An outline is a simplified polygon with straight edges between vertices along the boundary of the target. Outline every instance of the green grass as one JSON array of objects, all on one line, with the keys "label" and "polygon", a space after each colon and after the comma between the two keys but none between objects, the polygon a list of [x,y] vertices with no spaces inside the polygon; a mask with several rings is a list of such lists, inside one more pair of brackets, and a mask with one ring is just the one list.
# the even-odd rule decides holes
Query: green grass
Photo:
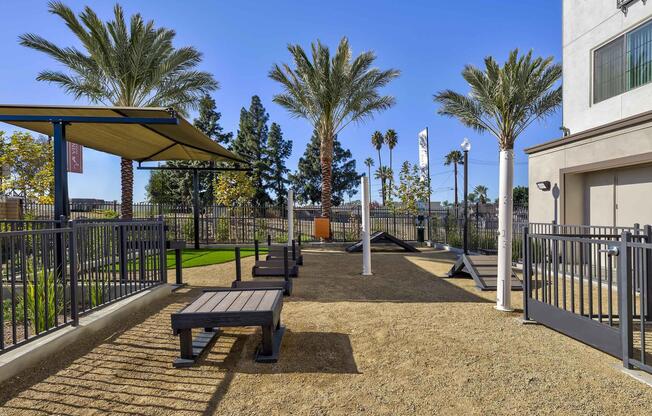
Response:
[{"label": "green grass", "polygon": [[[235,260],[235,251],[231,248],[214,248],[212,249],[182,249],[182,267],[185,268],[195,267],[219,264]],[[168,269],[173,269],[176,265],[175,255],[174,251],[167,251],[167,263]],[[252,256],[255,254],[254,249],[246,248],[241,248],[241,258]],[[261,253],[265,253],[267,250],[260,250]]]}]

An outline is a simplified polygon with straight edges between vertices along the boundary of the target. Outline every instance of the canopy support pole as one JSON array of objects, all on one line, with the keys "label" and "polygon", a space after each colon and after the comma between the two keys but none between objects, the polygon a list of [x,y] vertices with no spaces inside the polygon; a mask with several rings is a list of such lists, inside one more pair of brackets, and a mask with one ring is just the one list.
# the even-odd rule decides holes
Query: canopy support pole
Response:
[{"label": "canopy support pole", "polygon": [[197,251],[200,247],[200,232],[199,221],[200,217],[199,212],[199,174],[196,168],[192,170],[193,174],[193,208],[194,230],[194,247]]},{"label": "canopy support pole", "polygon": [[67,142],[65,132],[65,127],[67,123],[63,121],[53,121],[54,142],[54,219],[59,220],[63,217],[69,218],[70,212],[68,189],[67,160]]}]

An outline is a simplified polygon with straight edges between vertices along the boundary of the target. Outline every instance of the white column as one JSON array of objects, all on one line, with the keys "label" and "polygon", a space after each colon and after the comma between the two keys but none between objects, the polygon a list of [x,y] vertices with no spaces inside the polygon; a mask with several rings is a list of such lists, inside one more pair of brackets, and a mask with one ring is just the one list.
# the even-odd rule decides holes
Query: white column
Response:
[{"label": "white column", "polygon": [[289,189],[287,196],[287,210],[288,232],[288,240],[287,244],[290,248],[292,245],[292,240],[294,240],[294,215],[293,209],[294,205],[293,190]]},{"label": "white column", "polygon": [[363,262],[362,275],[372,275],[371,266],[370,237],[370,198],[369,179],[365,176],[361,176],[361,212],[362,216],[361,233],[363,248]]},{"label": "white column", "polygon": [[497,300],[496,309],[504,311],[512,311],[511,302],[512,249],[513,195],[513,149],[500,150],[499,165],[499,218],[498,252],[497,287]]}]

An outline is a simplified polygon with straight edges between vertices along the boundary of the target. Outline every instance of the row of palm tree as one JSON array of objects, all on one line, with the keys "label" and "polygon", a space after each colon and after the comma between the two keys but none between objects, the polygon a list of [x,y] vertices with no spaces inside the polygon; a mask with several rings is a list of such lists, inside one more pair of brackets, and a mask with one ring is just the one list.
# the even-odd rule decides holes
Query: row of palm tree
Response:
[{"label": "row of palm tree", "polygon": [[[396,146],[398,142],[398,135],[394,129],[388,129],[384,135],[380,131],[376,131],[372,134],[371,141],[372,144],[378,153],[379,168],[376,172],[375,178],[381,180],[381,194],[382,204],[385,205],[390,197],[389,190],[393,188],[393,150]],[[387,145],[389,152],[389,166],[383,166],[381,152],[383,145]],[[367,157],[365,164],[369,170],[369,178],[371,175],[371,166],[373,166],[373,159]]]}]

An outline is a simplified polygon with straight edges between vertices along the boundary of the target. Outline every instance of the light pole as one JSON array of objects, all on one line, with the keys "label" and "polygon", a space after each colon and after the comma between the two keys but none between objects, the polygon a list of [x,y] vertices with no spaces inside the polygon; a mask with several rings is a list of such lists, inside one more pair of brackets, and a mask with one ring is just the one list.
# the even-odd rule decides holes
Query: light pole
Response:
[{"label": "light pole", "polygon": [[464,153],[464,216],[463,244],[464,255],[468,254],[468,153],[471,148],[471,144],[468,138],[464,138],[463,142],[461,143],[461,147]]}]

